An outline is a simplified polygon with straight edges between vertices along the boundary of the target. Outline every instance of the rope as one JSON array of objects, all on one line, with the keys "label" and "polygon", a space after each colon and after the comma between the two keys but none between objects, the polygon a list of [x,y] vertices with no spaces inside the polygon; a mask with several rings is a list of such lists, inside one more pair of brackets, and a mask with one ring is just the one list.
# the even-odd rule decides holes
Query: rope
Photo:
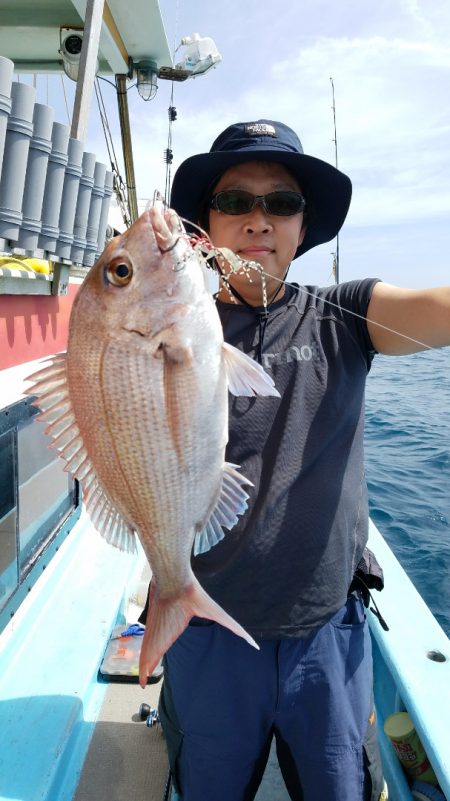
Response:
[{"label": "rope", "polygon": [[64,78],[63,74],[61,73],[60,78],[61,76],[61,80],[64,97],[67,115],[69,124],[71,123],[71,119],[69,111],[68,103],[67,98],[65,87]]},{"label": "rope", "polygon": [[125,184],[119,170],[114,145],[113,139],[109,124],[100,84],[98,78],[96,78],[94,85],[99,112],[105,138],[106,145],[113,175],[113,188],[122,217],[124,224],[127,228],[131,225],[131,220],[129,214]]},{"label": "rope", "polygon": [[[172,141],[172,124],[177,118],[177,113],[173,104],[174,98],[174,83],[172,80],[170,104],[168,111],[169,120],[167,149],[164,152],[164,160],[166,164],[166,174],[164,198],[166,205],[170,205],[171,177],[171,168],[173,160]],[[174,34],[172,59],[174,65],[175,62],[175,55],[180,46],[177,46],[177,41],[179,21],[179,0],[176,0],[175,9],[175,15]]]}]

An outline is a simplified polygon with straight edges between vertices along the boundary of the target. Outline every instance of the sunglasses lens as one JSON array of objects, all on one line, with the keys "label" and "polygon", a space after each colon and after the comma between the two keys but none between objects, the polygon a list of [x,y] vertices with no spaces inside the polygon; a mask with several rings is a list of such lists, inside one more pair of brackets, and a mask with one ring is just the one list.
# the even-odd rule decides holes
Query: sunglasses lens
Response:
[{"label": "sunglasses lens", "polygon": [[260,202],[269,214],[280,216],[291,216],[301,212],[305,206],[305,201],[301,193],[289,190],[272,192],[264,196],[256,196],[243,190],[225,190],[214,195],[212,199],[212,207],[223,213],[231,215],[239,215],[249,213],[254,207],[256,202]]},{"label": "sunglasses lens", "polygon": [[289,216],[294,215],[300,212],[304,209],[305,203],[303,196],[299,193],[291,191],[277,191],[269,194],[265,196],[265,203],[268,213],[279,216]]},{"label": "sunglasses lens", "polygon": [[216,208],[220,211],[227,214],[236,215],[247,213],[252,209],[254,196],[250,193],[240,190],[230,190],[228,191],[219,192],[215,197],[216,201]]}]

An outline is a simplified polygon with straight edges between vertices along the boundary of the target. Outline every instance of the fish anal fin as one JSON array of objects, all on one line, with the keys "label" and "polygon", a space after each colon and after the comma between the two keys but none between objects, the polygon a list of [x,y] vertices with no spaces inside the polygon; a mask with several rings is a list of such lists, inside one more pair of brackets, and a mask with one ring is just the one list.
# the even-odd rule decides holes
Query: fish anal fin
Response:
[{"label": "fish anal fin", "polygon": [[238,472],[238,466],[225,462],[223,471],[222,482],[218,501],[206,525],[195,535],[193,550],[194,556],[207,552],[225,537],[224,528],[231,529],[235,526],[239,518],[246,510],[249,496],[244,487],[254,485]]},{"label": "fish anal fin", "polygon": [[111,501],[96,478],[89,484],[89,491],[85,496],[86,508],[92,523],[102,537],[111,545],[125,552],[136,553],[136,537],[134,529],[130,526],[128,522],[122,518],[115,506]]},{"label": "fish anal fin", "polygon": [[275,386],[273,379],[264,370],[261,365],[256,362],[246,354],[228,343],[223,342],[223,353],[228,382],[228,389],[233,395],[251,397],[255,395],[281,397]]},{"label": "fish anal fin", "polygon": [[195,616],[209,619],[218,623],[244,639],[255,648],[260,649],[252,637],[205,592],[195,577],[192,575],[192,582],[175,595],[162,598],[158,592],[154,577],[151,582],[149,604],[146,623],[146,627],[141,648],[139,668],[139,680],[142,687],[146,686],[148,677],[152,674],[160,659],[170,646],[187,627],[190,619]]}]

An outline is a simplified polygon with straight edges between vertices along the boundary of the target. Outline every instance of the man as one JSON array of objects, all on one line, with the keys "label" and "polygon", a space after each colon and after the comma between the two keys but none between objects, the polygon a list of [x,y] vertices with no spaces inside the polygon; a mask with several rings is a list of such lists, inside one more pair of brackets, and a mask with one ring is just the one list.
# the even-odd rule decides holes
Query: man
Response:
[{"label": "man", "polygon": [[296,133],[279,122],[263,120],[229,126],[215,141],[210,152],[191,157],[180,166],[174,178],[171,205],[184,218],[206,227],[214,245],[263,266],[266,286],[256,270],[234,272],[230,264],[219,265],[224,278],[216,301],[226,340],[260,361],[273,378],[282,399],[235,398],[230,401],[230,431],[226,455],[253,483],[248,511],[214,549],[193,559],[194,571],[207,592],[258,641],[260,652],[211,621],[195,619],[167,653],[160,709],[175,788],[181,801],[252,801],[257,790],[274,736],[280,765],[291,799],[297,801],[376,801],[383,796],[383,781],[374,725],[370,639],[361,596],[355,589],[354,574],[363,555],[367,538],[368,510],[363,461],[364,388],[374,353],[402,354],[450,343],[450,290],[406,291],[370,278],[326,288],[290,286],[283,283],[292,260],[318,244],[334,238],[345,220],[351,197],[350,179],[327,163],[304,154]]}]

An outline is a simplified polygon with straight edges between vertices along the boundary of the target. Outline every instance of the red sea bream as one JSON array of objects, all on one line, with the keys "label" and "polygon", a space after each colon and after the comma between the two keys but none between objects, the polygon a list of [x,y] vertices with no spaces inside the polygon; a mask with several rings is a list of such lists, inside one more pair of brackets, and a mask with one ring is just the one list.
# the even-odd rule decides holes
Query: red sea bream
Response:
[{"label": "red sea bream", "polygon": [[[223,459],[228,435],[228,390],[235,394],[279,396],[270,377],[249,357],[224,342],[220,321],[208,287],[201,259],[193,250],[177,216],[158,204],[143,214],[125,233],[111,241],[82,284],[72,309],[67,353],[55,356],[52,362],[33,376],[30,394],[36,395],[47,429],[71,473],[82,483],[85,505],[96,527],[109,542],[127,550],[138,535],[152,570],[150,602],[140,661],[140,681],[143,687],[161,657],[194,615],[215,620],[256,646],[245,630],[205,593],[191,570],[191,555],[213,547],[246,509],[248,480]],[[263,402],[276,403],[274,397]]]}]

